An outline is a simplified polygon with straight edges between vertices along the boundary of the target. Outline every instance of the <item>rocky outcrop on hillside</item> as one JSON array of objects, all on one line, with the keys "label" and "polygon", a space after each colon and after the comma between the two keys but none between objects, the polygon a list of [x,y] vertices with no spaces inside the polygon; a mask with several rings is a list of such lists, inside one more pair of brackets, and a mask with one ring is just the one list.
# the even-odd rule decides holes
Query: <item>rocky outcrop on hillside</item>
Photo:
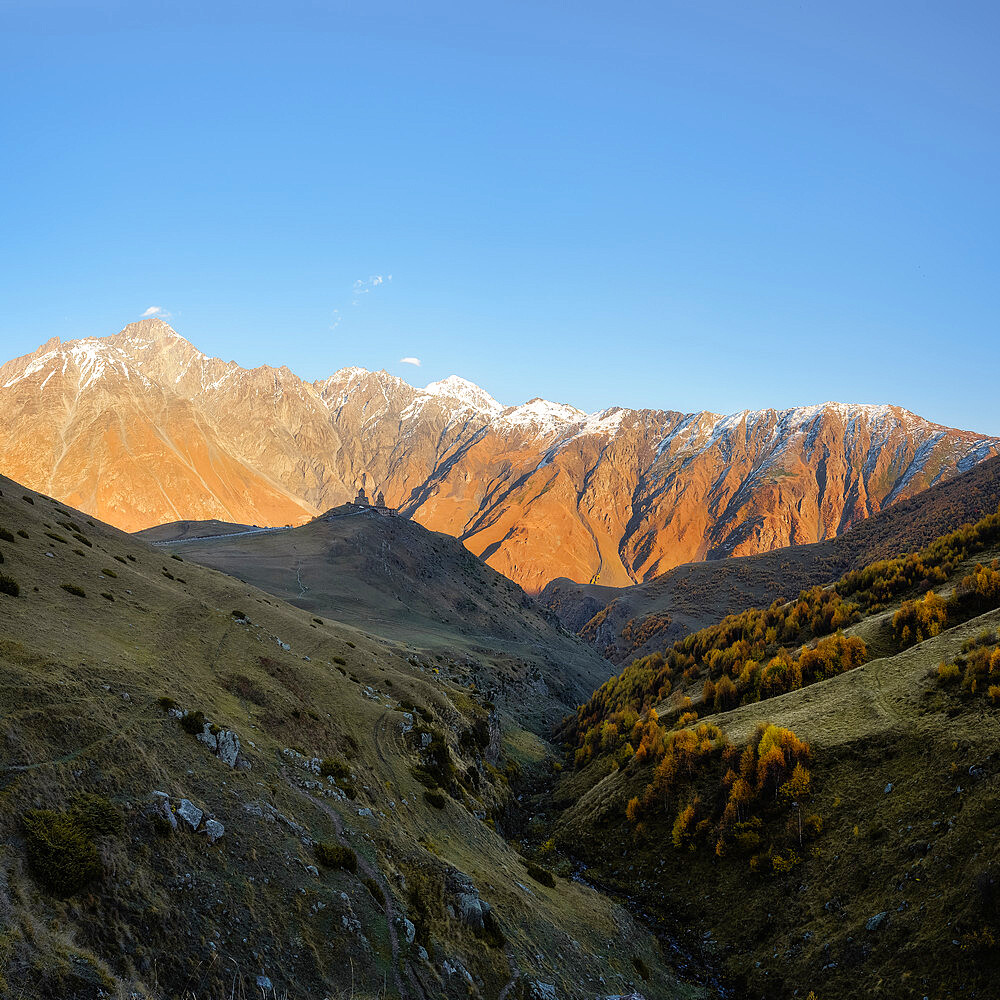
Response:
[{"label": "rocky outcrop on hillside", "polygon": [[353,498],[361,486],[427,527],[459,537],[470,550],[533,593],[555,577],[615,586],[648,580],[683,562],[744,554],[836,536],[852,524],[1000,452],[999,440],[932,424],[898,407],[831,404],[729,415],[615,408],[592,414],[541,399],[506,408],[478,386],[455,376],[418,389],[387,373],[347,367],[316,383],[304,382],[286,368],[244,368],[202,354],[162,321],[153,319],[130,325],[116,336],[49,343],[0,367],[0,466],[6,474],[131,531],[167,521],[215,518],[249,524],[296,524]]}]

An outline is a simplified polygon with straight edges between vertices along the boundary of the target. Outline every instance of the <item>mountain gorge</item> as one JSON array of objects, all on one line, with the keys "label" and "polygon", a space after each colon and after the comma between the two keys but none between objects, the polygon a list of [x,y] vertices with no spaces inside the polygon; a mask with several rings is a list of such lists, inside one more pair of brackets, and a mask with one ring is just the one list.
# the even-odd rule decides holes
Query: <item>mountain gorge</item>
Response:
[{"label": "mountain gorge", "polygon": [[310,384],[284,368],[245,369],[201,353],[161,320],[133,323],[116,336],[49,343],[0,367],[0,462],[8,475],[129,532],[181,519],[212,519],[266,525],[298,524],[351,499],[362,486],[425,527],[454,536],[495,569],[535,594],[554,578],[619,587],[649,580],[680,564],[703,559],[747,555],[836,536],[850,525],[1000,453],[998,439],[935,425],[898,407],[829,404],[728,415],[614,408],[592,414],[541,399],[506,408],[479,387],[455,376],[418,389],[387,373],[348,367]]}]

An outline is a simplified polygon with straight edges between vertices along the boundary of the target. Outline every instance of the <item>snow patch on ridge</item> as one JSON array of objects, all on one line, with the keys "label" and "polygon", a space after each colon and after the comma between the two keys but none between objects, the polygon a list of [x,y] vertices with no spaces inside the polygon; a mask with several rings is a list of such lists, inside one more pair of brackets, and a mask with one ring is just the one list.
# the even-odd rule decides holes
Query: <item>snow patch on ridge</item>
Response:
[{"label": "snow patch on ridge", "polygon": [[3,385],[4,389],[10,388],[19,382],[43,370],[48,362],[56,357],[60,353],[56,351],[52,351],[42,356],[29,364],[21,374],[10,380]]}]

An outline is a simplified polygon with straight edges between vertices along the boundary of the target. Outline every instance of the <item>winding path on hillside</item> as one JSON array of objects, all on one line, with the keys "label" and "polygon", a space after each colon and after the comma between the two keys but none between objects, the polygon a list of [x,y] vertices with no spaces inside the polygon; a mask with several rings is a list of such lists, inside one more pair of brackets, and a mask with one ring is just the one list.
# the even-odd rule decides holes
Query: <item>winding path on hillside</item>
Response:
[{"label": "winding path on hillside", "polygon": [[355,851],[344,831],[343,821],[338,811],[323,800],[313,797],[299,787],[289,778],[286,770],[282,767],[282,775],[288,787],[311,804],[315,806],[329,818],[334,828],[336,836],[341,845],[355,852],[359,870],[378,885],[383,897],[383,906],[387,924],[387,929],[393,962],[393,974],[396,987],[401,997],[406,997],[409,993],[404,989],[400,969],[401,964],[412,989],[412,996],[420,1000],[426,1000],[426,994],[407,962],[400,962],[400,949],[396,925],[396,917],[392,894],[389,890],[384,876],[380,869],[370,863],[362,853]]}]

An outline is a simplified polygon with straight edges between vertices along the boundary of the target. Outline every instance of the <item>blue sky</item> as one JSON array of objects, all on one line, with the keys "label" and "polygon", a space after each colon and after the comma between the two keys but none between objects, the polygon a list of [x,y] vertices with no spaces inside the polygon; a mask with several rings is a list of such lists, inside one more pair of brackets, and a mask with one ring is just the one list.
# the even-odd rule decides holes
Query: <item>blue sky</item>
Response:
[{"label": "blue sky", "polygon": [[944,423],[1000,434],[998,337],[1000,10],[995,3],[852,2],[467,3],[205,2],[0,0],[0,345],[4,358],[29,351],[50,336],[107,335],[157,305],[180,333],[207,352],[246,364],[284,364],[311,379],[352,364],[388,369],[419,385],[455,372],[478,382],[507,404],[539,395],[592,410],[614,404],[721,411],[837,400],[897,403]]}]

